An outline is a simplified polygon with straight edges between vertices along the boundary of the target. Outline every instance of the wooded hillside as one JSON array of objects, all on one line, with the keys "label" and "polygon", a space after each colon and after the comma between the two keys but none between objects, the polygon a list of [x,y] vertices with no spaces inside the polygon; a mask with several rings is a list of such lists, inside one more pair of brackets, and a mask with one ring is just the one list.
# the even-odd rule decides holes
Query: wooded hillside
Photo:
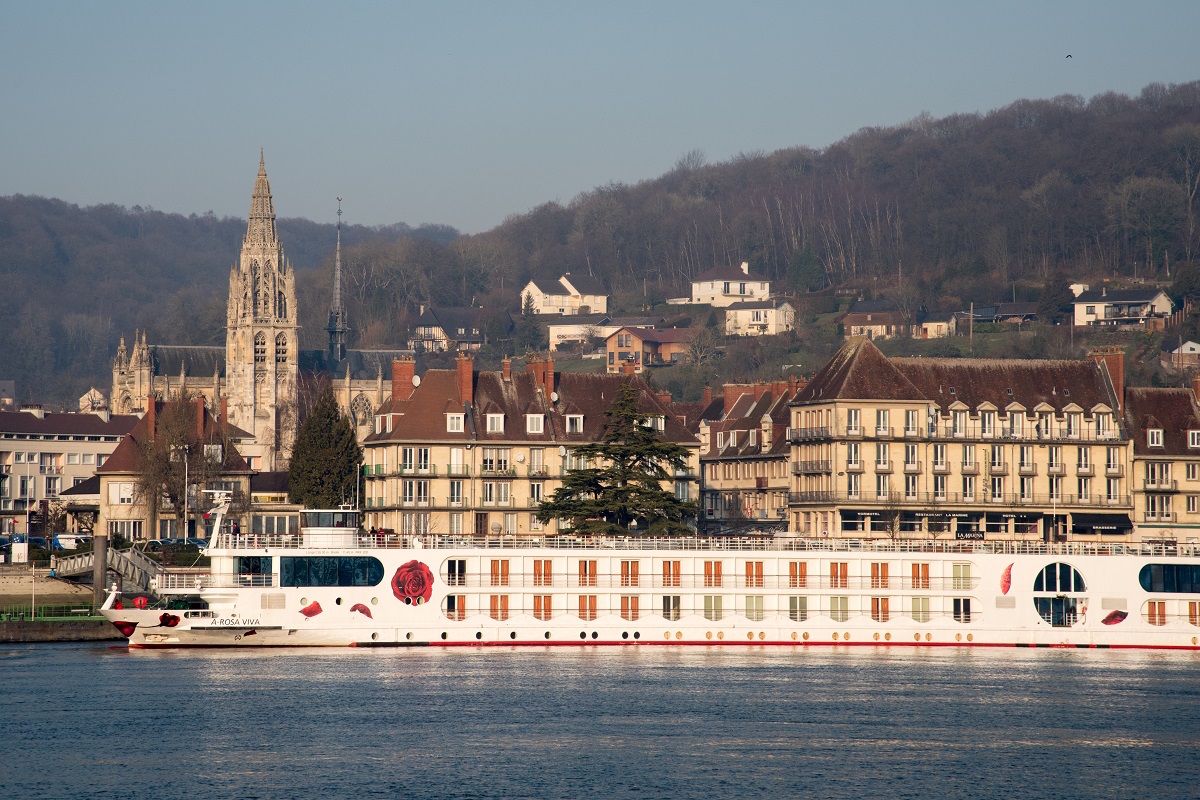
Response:
[{"label": "wooded hillside", "polygon": [[[864,129],[821,151],[800,147],[708,164],[702,152],[687,153],[668,174],[633,185],[612,184],[513,216],[492,231],[465,238],[442,226],[343,229],[344,290],[356,346],[397,345],[421,303],[519,307],[518,291],[530,277],[554,278],[567,271],[594,275],[614,292],[617,307],[633,308],[684,292],[691,277],[717,264],[747,262],[794,292],[844,285],[912,307],[954,308],[1008,298],[1035,299],[1050,278],[1164,277],[1197,258],[1200,179],[1200,83],[1147,86],[1136,98],[1117,94],[1019,101],[998,110]],[[105,206],[84,209],[52,199],[0,197],[0,337],[0,377],[16,378],[21,401],[70,402],[92,383],[104,388],[117,337],[145,327],[155,343],[222,343],[228,268],[236,258],[246,221]],[[321,346],[332,275],[333,225],[281,219],[280,238],[298,272],[303,346]]]}]

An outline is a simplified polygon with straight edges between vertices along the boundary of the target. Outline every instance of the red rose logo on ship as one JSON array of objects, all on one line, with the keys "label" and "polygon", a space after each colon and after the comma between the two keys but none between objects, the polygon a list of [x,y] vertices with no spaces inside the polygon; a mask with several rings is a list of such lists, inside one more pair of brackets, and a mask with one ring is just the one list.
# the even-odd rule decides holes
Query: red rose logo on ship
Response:
[{"label": "red rose logo on ship", "polygon": [[415,605],[428,602],[432,596],[433,576],[430,569],[424,564],[415,560],[407,563],[398,568],[391,581],[391,585],[394,595],[408,605]]}]

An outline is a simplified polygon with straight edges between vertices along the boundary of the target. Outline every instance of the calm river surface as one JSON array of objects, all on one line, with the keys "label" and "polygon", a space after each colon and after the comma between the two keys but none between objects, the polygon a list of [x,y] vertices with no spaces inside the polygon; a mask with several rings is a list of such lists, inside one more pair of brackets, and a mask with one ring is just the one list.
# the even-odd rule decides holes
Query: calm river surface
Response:
[{"label": "calm river surface", "polygon": [[7,798],[153,798],[192,800],[211,798],[826,798],[1200,798],[1200,654],[1016,650],[593,648],[576,649],[192,651],[134,652],[101,644],[2,646],[0,796]]}]

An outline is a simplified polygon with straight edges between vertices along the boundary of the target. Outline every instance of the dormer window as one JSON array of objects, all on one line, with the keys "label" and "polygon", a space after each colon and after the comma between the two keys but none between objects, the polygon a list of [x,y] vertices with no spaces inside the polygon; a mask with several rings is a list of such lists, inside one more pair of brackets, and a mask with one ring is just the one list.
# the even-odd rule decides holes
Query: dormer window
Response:
[{"label": "dormer window", "polygon": [[981,435],[984,437],[991,437],[994,435],[995,423],[995,412],[991,411],[981,411],[980,416]]},{"label": "dormer window", "polygon": [[1200,448],[1200,430],[1188,430],[1188,446],[1193,449]]},{"label": "dormer window", "polygon": [[447,432],[464,432],[464,414],[446,414],[446,428]]},{"label": "dormer window", "polygon": [[749,432],[749,445],[752,447],[756,446],[757,436],[756,438],[757,430],[752,428]]},{"label": "dormer window", "polygon": [[542,434],[544,431],[544,419],[543,415],[535,414],[526,414],[526,429],[528,434]]},{"label": "dormer window", "polygon": [[1069,412],[1066,416],[1066,433],[1069,438],[1075,438],[1079,436],[1081,416],[1078,412]]},{"label": "dormer window", "polygon": [[486,429],[487,433],[504,433],[504,414],[486,414]]},{"label": "dormer window", "polygon": [[1149,447],[1163,447],[1163,429],[1147,429],[1147,443]]},{"label": "dormer window", "polygon": [[375,418],[374,432],[377,434],[381,433],[383,429],[383,415],[376,415]]},{"label": "dormer window", "polygon": [[582,434],[584,431],[584,420],[583,415],[566,415],[566,432],[569,434]]},{"label": "dormer window", "polygon": [[724,448],[724,432],[717,432],[717,449],[720,450]]},{"label": "dormer window", "polygon": [[1111,417],[1109,413],[1098,412],[1094,414],[1097,437],[1104,438],[1109,435]]}]

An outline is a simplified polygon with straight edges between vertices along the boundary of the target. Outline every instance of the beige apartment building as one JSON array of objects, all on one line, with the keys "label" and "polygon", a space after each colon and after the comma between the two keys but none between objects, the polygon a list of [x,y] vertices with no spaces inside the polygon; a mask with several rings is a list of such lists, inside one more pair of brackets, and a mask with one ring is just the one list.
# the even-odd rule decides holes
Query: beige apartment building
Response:
[{"label": "beige apartment building", "polygon": [[604,430],[605,413],[626,381],[641,389],[639,409],[665,438],[689,448],[688,469],[672,477],[676,496],[696,501],[700,444],[671,411],[669,400],[656,395],[636,375],[555,373],[552,359],[531,358],[523,371],[514,371],[506,358],[500,371],[475,371],[472,356],[460,352],[455,370],[429,370],[417,381],[412,360],[402,358],[393,364],[392,399],[377,412],[375,432],[364,439],[364,509],[366,526],[409,535],[533,536],[559,532],[556,523],[544,526],[535,519],[539,504],[557,489],[566,470],[584,465],[573,453],[575,447],[596,440]]},{"label": "beige apartment building", "polygon": [[115,449],[123,436],[132,430],[139,418],[134,415],[111,414],[104,410],[93,413],[48,413],[39,407],[31,407],[18,411],[0,411],[0,533],[26,533],[27,512],[37,509],[42,500],[55,501],[61,493],[86,481]]},{"label": "beige apartment building", "polygon": [[1134,538],[1133,497],[1135,450],[1119,400],[1124,395],[1123,355],[1119,350],[1099,352],[1088,360],[1064,361],[887,358],[865,337],[848,341],[792,403],[791,441],[794,482],[789,504],[793,529],[802,535],[861,538],[870,537],[1119,541]]},{"label": "beige apartment building", "polygon": [[796,398],[802,386],[795,377],[786,381],[751,384],[726,384],[723,389],[723,405],[719,419],[701,419],[698,426],[701,451],[702,479],[700,517],[701,530],[712,535],[758,533],[787,530],[788,523],[788,499],[791,480],[789,466],[791,447],[786,435],[790,414],[789,403]]}]

